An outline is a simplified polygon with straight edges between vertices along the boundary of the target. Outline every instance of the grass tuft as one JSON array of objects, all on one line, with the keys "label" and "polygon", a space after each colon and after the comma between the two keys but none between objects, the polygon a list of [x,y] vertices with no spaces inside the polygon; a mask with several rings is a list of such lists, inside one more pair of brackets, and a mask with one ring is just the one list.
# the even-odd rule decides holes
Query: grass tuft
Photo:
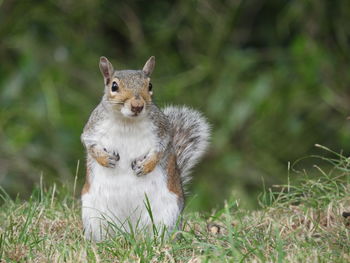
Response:
[{"label": "grass tuft", "polygon": [[[45,191],[42,186],[34,191],[28,201],[13,200],[0,188],[0,197],[4,200],[0,212],[0,262],[190,262],[195,263],[206,262],[350,262],[350,218],[343,218],[342,213],[350,211],[350,186],[349,182],[350,160],[340,154],[332,152],[335,158],[316,157],[325,161],[328,166],[314,166],[312,175],[294,170],[292,164],[290,175],[300,178],[298,183],[276,186],[263,192],[259,199],[261,208],[253,212],[240,207],[236,200],[227,201],[221,210],[213,211],[209,217],[196,213],[185,213],[183,229],[176,234],[176,238],[167,239],[135,234],[120,234],[106,242],[94,243],[84,240],[80,215],[80,202],[73,197],[73,193],[55,186]],[[150,209],[150,204],[146,198],[146,204]],[[332,151],[322,146],[322,150]]]}]

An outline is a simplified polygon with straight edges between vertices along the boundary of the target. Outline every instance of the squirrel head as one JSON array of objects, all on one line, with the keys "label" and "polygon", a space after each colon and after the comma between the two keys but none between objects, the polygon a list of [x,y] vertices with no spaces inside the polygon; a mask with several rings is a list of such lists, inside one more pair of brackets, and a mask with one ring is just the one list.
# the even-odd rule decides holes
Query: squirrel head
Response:
[{"label": "squirrel head", "polygon": [[110,104],[113,108],[121,113],[125,117],[130,118],[134,118],[139,116],[143,116],[147,113],[148,107],[152,102],[152,86],[150,77],[153,71],[155,64],[155,57],[151,56],[145,64],[142,70],[114,70],[113,66],[106,57],[101,57],[99,65],[102,74],[104,78],[105,90],[105,101]]}]

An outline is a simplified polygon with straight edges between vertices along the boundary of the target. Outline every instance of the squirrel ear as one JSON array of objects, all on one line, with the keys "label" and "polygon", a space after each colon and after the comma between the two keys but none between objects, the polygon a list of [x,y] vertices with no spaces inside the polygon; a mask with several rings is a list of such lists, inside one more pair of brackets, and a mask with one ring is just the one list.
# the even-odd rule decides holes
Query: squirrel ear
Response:
[{"label": "squirrel ear", "polygon": [[155,63],[155,57],[153,56],[151,56],[145,64],[142,70],[147,76],[150,76],[152,73],[154,69]]},{"label": "squirrel ear", "polygon": [[104,78],[106,86],[107,85],[108,85],[113,75],[114,71],[113,66],[106,57],[102,56],[100,59],[99,66],[101,72]]}]

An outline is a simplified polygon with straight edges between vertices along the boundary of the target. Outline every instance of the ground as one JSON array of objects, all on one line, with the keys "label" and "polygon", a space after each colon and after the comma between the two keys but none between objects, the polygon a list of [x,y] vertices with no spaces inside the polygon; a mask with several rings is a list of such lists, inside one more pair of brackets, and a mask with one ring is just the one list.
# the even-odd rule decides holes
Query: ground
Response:
[{"label": "ground", "polygon": [[27,201],[10,199],[4,191],[1,192],[3,203],[0,210],[0,262],[193,262],[342,262],[350,262],[350,219],[343,217],[343,212],[350,211],[350,186],[349,181],[350,159],[335,153],[335,159],[322,158],[333,166],[326,171],[315,165],[317,173],[310,176],[305,172],[300,175],[302,179],[294,185],[277,186],[263,192],[259,198],[260,209],[253,211],[242,208],[239,202],[234,196],[222,205],[223,209],[214,211],[209,215],[185,212],[183,228],[168,239],[161,237],[155,238],[138,234],[121,234],[111,240],[100,243],[88,242],[83,236],[80,214],[80,203],[73,192],[63,187],[51,187],[45,190],[44,186],[38,187]]}]

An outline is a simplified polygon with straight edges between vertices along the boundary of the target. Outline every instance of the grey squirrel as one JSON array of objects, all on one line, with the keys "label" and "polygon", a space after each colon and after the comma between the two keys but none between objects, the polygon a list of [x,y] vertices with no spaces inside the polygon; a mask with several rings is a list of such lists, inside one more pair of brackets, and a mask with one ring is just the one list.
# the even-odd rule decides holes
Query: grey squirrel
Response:
[{"label": "grey squirrel", "polygon": [[[129,231],[137,229],[152,230],[152,224],[171,232],[176,227],[184,206],[184,185],[190,180],[189,173],[191,168],[196,164],[207,148],[210,134],[209,125],[201,113],[187,107],[168,106],[161,110],[152,101],[153,89],[150,77],[155,65],[155,59],[152,55],[141,70],[121,70],[116,71],[106,57],[101,57],[99,66],[104,79],[104,94],[101,101],[92,113],[82,133],[81,138],[87,153],[87,165],[86,180],[82,190],[82,216],[86,238],[96,241],[104,240],[117,231]],[[152,219],[146,206],[146,197],[152,212]]]}]

